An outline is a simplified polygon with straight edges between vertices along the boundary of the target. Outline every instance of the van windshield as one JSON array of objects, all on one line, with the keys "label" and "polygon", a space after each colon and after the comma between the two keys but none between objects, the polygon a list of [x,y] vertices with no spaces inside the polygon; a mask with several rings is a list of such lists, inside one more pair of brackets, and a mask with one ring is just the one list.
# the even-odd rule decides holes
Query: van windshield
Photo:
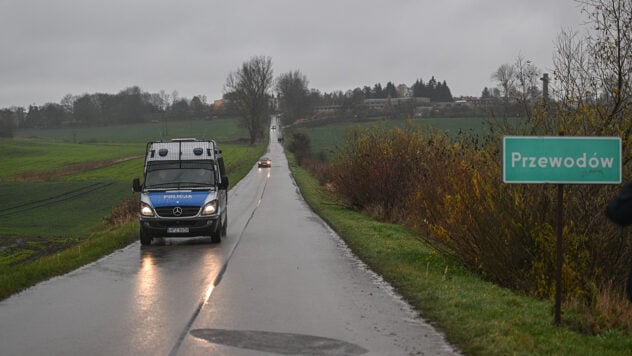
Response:
[{"label": "van windshield", "polygon": [[212,162],[206,161],[181,161],[171,162],[152,162],[148,164],[145,179],[145,189],[152,189],[178,188],[189,187],[194,188],[197,187],[211,187],[215,185],[215,176]]}]

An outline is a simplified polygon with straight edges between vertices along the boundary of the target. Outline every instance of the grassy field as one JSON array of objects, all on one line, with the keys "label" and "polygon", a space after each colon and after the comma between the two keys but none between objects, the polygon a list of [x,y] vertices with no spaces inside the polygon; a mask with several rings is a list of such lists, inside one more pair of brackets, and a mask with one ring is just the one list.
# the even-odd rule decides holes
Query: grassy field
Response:
[{"label": "grassy field", "polygon": [[33,236],[78,236],[88,234],[94,226],[110,213],[113,207],[118,205],[131,196],[131,184],[127,182],[94,180],[78,182],[35,182],[5,183],[0,186],[0,201],[5,202],[0,209],[0,236],[12,235]]},{"label": "grassy field", "polygon": [[[311,150],[315,154],[321,154],[328,160],[332,159],[335,155],[337,145],[343,140],[346,132],[355,125],[367,126],[371,125],[384,124],[388,127],[395,126],[404,127],[407,123],[408,119],[397,119],[387,120],[380,118],[357,121],[346,121],[319,126],[303,127],[299,126],[293,129],[306,134],[310,137]],[[424,128],[433,129],[443,131],[451,135],[457,135],[461,133],[470,135],[475,134],[485,134],[486,125],[491,120],[487,118],[413,118],[411,122]]]},{"label": "grassy field", "polygon": [[[151,131],[153,124],[147,126],[137,125],[113,128],[84,129],[85,137],[92,137],[102,131],[108,133],[106,142],[93,142],[88,144],[68,143],[58,139],[64,130],[39,130],[37,139],[0,140],[0,150],[6,153],[0,160],[0,224],[0,300],[39,281],[71,270],[98,258],[138,239],[138,227],[136,222],[115,226],[106,220],[116,208],[138,197],[131,192],[131,179],[142,176],[146,131]],[[221,145],[231,184],[236,184],[248,171],[268,146],[263,142],[255,146],[225,143]],[[243,132],[234,121],[192,122],[180,127],[175,136],[182,137],[202,137],[199,132],[213,132],[227,142],[241,142]],[[19,137],[25,137],[24,132],[19,132]],[[150,140],[160,139],[152,136]]]},{"label": "grassy field", "polygon": [[579,333],[573,324],[574,316],[569,312],[564,315],[562,327],[553,326],[552,303],[522,296],[482,280],[458,264],[442,255],[418,238],[416,233],[398,225],[380,223],[363,214],[347,209],[319,185],[318,181],[295,164],[290,157],[293,175],[310,206],[344,239],[349,246],[371,269],[385,278],[424,317],[444,332],[449,340],[468,355],[632,355],[632,336],[613,330],[594,336]]},{"label": "grassy field", "polygon": [[46,129],[38,129],[18,130],[15,139],[40,139],[48,141],[75,143],[142,143],[154,140],[169,139],[179,137],[189,137],[214,139],[219,142],[228,142],[247,137],[247,133],[240,127],[236,119],[216,119],[203,121],[189,121],[108,126],[104,127],[74,128]]},{"label": "grassy field", "polygon": [[[0,149],[9,153],[0,159],[0,164],[3,168],[0,172],[0,198],[3,204],[0,208],[0,236],[15,236],[62,237],[84,235],[88,234],[94,226],[116,206],[131,196],[130,188],[131,178],[142,173],[142,158],[129,159],[133,157],[141,157],[144,153],[144,144],[72,144],[40,141],[0,140]],[[0,247],[7,244],[0,242]]]},{"label": "grassy field", "polygon": [[67,173],[72,171],[73,167],[79,170],[86,170],[80,165],[89,163],[100,162],[111,165],[108,161],[143,155],[145,145],[141,143],[131,144],[73,144],[50,142],[38,140],[13,140],[1,139],[0,146],[3,152],[0,162],[2,169],[0,173],[0,182],[25,180],[50,179],[49,175],[54,171],[63,171]]}]

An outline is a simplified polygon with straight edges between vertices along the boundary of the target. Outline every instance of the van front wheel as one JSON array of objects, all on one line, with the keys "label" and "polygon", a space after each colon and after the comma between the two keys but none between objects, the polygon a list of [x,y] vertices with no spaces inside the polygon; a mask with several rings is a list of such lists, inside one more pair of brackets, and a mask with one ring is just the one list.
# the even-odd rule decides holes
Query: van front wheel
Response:
[{"label": "van front wheel", "polygon": [[227,213],[225,216],[224,222],[221,229],[222,231],[221,230],[222,236],[223,234],[226,238],[227,232]]},{"label": "van front wheel", "polygon": [[210,236],[211,238],[211,242],[216,243],[222,242],[221,241],[222,230],[221,225],[220,227],[218,222],[218,226],[215,229],[211,230]]},{"label": "van front wheel", "polygon": [[140,239],[141,245],[150,245],[152,240],[152,237],[146,230],[141,227],[140,228]]}]

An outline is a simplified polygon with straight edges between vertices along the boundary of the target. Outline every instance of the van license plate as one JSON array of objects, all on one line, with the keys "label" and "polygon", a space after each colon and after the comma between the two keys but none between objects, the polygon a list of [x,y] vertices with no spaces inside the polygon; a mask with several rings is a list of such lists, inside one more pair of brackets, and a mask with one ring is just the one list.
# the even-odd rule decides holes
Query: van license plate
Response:
[{"label": "van license plate", "polygon": [[167,233],[189,233],[189,228],[187,227],[171,227],[167,229]]}]

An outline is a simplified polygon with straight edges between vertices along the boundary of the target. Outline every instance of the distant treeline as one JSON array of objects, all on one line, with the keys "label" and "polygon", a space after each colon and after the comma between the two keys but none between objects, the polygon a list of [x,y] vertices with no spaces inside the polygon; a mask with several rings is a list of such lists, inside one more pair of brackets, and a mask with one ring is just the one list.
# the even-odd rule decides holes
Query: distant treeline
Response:
[{"label": "distant treeline", "polygon": [[375,84],[372,88],[368,86],[364,86],[362,89],[365,99],[380,99],[404,97],[408,96],[417,97],[424,97],[428,98],[433,102],[452,102],[453,100],[450,89],[445,81],[439,83],[433,76],[426,84],[422,79],[418,79],[410,88],[401,84],[396,87],[392,82],[388,82],[383,89],[380,83]]},{"label": "distant treeline", "polygon": [[405,84],[398,84],[397,86],[390,81],[383,87],[381,83],[377,83],[372,86],[366,86],[360,87],[344,92],[340,91],[322,94],[315,90],[316,100],[313,101],[315,105],[344,105],[350,101],[361,101],[367,99],[381,99],[405,97],[423,97],[428,98],[433,102],[454,102],[450,89],[445,81],[437,81],[433,75],[427,83],[421,79],[417,79],[410,87]]},{"label": "distant treeline", "polygon": [[[169,94],[164,91],[157,93],[146,92],[137,86],[132,86],[115,94],[99,93],[76,95],[67,94],[59,103],[48,103],[41,105],[31,105],[27,108],[15,107],[0,109],[0,137],[12,137],[15,128],[50,128],[74,126],[81,127],[159,121],[167,120],[172,121],[198,119],[208,119],[218,116],[233,115],[230,105],[215,106],[206,102],[206,96],[195,96],[191,99],[179,98],[176,91]],[[452,102],[453,100],[449,87],[445,81],[441,82],[432,77],[427,83],[418,78],[411,87],[403,84],[396,85],[389,81],[384,87],[380,83],[351,90],[322,93],[317,90],[310,90],[308,109],[321,105],[340,105],[346,107],[361,103],[366,99],[382,99],[412,96],[429,98],[433,102]]]},{"label": "distant treeline", "polygon": [[156,93],[143,92],[139,87],[135,86],[123,90],[116,94],[95,93],[78,96],[67,95],[58,103],[47,103],[41,106],[31,105],[26,109],[21,107],[8,108],[0,110],[0,135],[6,136],[11,126],[22,128],[50,128],[64,126],[98,126],[116,124],[135,123],[155,120],[170,119],[182,120],[200,118],[206,118],[209,114],[209,107],[204,96],[196,96],[192,99],[178,98],[177,91],[169,95],[163,91]]}]

